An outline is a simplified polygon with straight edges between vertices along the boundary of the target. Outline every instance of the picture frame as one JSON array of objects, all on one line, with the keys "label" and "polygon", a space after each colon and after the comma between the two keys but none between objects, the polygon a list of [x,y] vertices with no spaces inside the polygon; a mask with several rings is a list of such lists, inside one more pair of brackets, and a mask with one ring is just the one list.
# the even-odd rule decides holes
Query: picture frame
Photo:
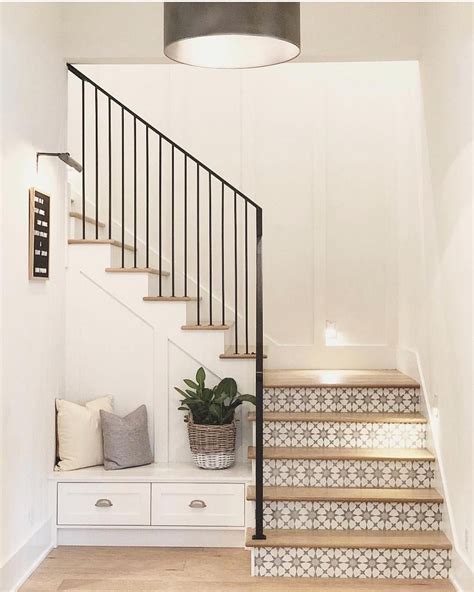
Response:
[{"label": "picture frame", "polygon": [[34,187],[29,188],[29,280],[45,280],[49,279],[50,244],[50,196]]}]

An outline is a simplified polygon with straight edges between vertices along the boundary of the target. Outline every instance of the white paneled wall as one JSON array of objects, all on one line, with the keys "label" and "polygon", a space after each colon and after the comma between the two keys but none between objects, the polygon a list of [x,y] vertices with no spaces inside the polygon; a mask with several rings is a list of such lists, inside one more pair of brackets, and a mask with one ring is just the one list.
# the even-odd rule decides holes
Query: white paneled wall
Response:
[{"label": "white paneled wall", "polygon": [[[394,139],[396,130],[409,124],[399,114],[418,78],[413,62],[384,63],[292,64],[248,71],[218,71],[169,65],[125,66],[87,65],[80,67],[86,74],[261,204],[264,209],[265,331],[270,366],[393,366],[396,338],[395,223],[396,167],[399,145]],[[80,152],[78,117],[69,126],[71,152]],[[329,347],[325,344],[325,321],[336,322],[337,340]],[[176,257],[182,257],[182,237],[178,228]],[[150,229],[151,244],[157,244],[157,224]],[[94,158],[93,138],[88,139],[89,160]],[[119,188],[120,167],[115,164],[114,183]],[[127,154],[127,179],[131,179],[131,154]],[[140,213],[139,234],[144,234],[144,212]],[[77,105],[77,93],[72,92],[71,105]],[[182,202],[177,198],[177,220]],[[139,168],[144,155],[138,150]],[[168,191],[169,179],[164,180],[164,190]],[[152,205],[152,221],[157,215]],[[190,242],[194,241],[190,223]],[[203,280],[208,270],[203,266]],[[164,247],[165,258],[170,250]],[[179,196],[179,178],[176,189]]]}]

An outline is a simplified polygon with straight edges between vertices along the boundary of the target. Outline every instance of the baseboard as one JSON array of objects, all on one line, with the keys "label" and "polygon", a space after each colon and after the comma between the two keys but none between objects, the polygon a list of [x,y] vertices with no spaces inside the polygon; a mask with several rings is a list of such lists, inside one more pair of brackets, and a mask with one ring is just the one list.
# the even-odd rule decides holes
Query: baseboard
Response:
[{"label": "baseboard", "polygon": [[47,519],[36,531],[6,562],[0,570],[0,592],[16,592],[36,569],[45,558],[52,548],[53,544],[51,535],[52,531],[51,519]]},{"label": "baseboard", "polygon": [[57,534],[57,544],[67,546],[87,546],[91,545],[98,546],[131,546],[138,547],[142,546],[173,547],[194,547],[243,548],[245,543],[245,530],[215,530],[209,529],[205,530],[196,528],[184,529],[141,529],[137,528],[123,529],[118,528],[110,529],[103,529],[79,528],[59,528]]},{"label": "baseboard", "polygon": [[452,566],[450,576],[450,580],[457,592],[471,592],[474,588],[474,574],[463,558],[453,548],[452,557]]},{"label": "baseboard", "polygon": [[[450,580],[458,592],[471,592],[474,588],[474,574],[470,566],[466,552],[462,549],[461,544],[456,532],[452,529],[452,522],[450,518],[452,513],[452,503],[446,481],[443,459],[441,458],[439,446],[438,442],[436,438],[432,438],[432,444],[436,458],[439,471],[440,484],[440,490],[444,497],[447,517],[446,533],[452,540],[453,545],[452,558],[452,566],[450,576]],[[397,351],[397,369],[416,380],[420,383],[424,407],[428,415],[430,426],[435,420],[435,415],[430,394],[427,390],[426,382],[424,376],[423,370],[418,352],[411,350],[401,349]]]}]

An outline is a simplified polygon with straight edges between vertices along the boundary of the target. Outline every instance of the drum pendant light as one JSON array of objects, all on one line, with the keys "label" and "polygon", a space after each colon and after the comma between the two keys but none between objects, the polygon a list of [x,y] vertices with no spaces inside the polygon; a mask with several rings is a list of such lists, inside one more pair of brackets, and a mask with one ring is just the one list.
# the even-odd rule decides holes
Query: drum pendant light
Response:
[{"label": "drum pendant light", "polygon": [[174,61],[190,65],[213,68],[247,68],[267,66],[291,60],[300,54],[300,2],[164,2],[164,54]]}]

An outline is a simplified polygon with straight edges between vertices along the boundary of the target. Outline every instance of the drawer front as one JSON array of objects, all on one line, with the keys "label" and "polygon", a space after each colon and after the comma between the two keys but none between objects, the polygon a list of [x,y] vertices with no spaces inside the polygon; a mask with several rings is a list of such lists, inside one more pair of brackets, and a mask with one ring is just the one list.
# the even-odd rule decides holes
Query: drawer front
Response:
[{"label": "drawer front", "polygon": [[58,512],[57,517],[58,525],[72,525],[127,526],[150,525],[150,483],[58,483]]},{"label": "drawer front", "polygon": [[160,483],[153,483],[152,488],[152,524],[158,526],[231,526],[235,527],[244,526],[245,488],[244,484]]}]

